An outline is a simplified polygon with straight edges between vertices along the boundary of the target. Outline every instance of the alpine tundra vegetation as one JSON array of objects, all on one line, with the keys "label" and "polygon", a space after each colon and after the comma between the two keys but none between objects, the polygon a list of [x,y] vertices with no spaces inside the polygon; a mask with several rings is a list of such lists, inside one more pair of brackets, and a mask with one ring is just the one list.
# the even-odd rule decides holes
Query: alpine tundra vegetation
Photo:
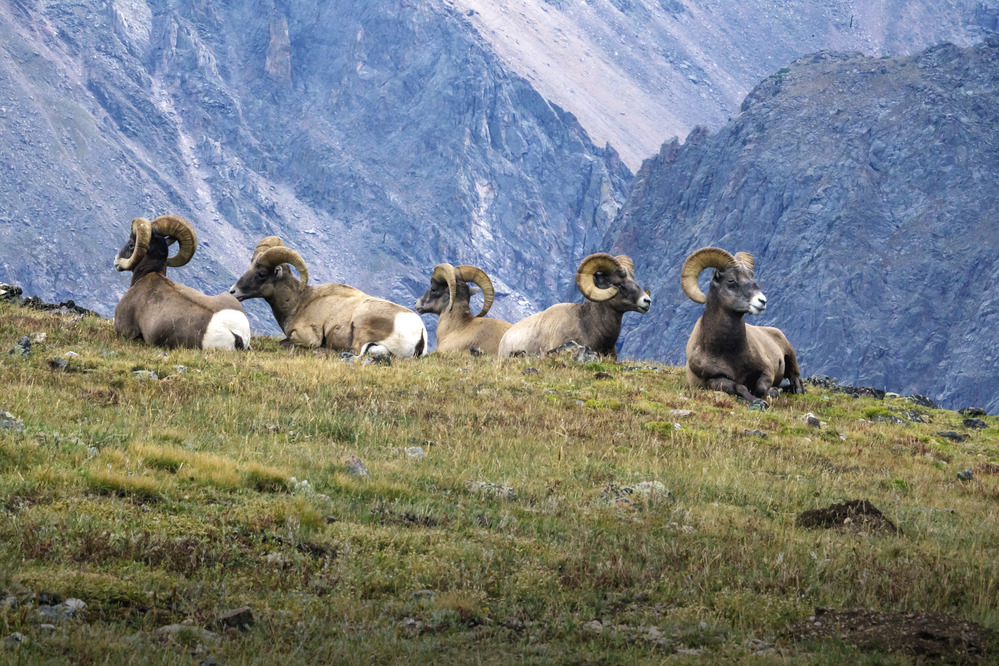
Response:
[{"label": "alpine tundra vegetation", "polygon": [[886,663],[912,660],[987,661],[999,623],[999,423],[994,416],[962,414],[926,406],[925,398],[877,394],[819,378],[807,394],[777,397],[768,412],[751,411],[729,394],[689,389],[681,367],[574,362],[565,356],[509,360],[435,355],[390,366],[353,364],[259,337],[250,351],[159,350],[118,337],[109,321],[90,316],[50,313],[0,302],[0,350],[26,336],[34,340],[29,355],[0,354],[0,634],[0,660],[10,663],[72,662],[174,664],[429,662],[659,662],[675,655],[699,662]]}]

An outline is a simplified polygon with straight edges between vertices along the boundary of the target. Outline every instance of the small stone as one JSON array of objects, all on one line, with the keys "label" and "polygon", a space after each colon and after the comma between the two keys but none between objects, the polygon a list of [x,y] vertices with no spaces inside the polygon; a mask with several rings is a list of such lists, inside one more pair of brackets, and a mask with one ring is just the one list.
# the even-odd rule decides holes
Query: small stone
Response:
[{"label": "small stone", "polygon": [[373,354],[364,359],[363,365],[368,365],[391,366],[392,362],[390,357],[388,354],[376,355]]},{"label": "small stone", "polygon": [[31,341],[29,336],[24,335],[16,342],[14,347],[9,352],[10,355],[27,357],[30,356],[31,348]]},{"label": "small stone", "polygon": [[24,431],[25,429],[24,423],[15,418],[13,414],[4,410],[0,410],[0,430]]},{"label": "small stone", "polygon": [[410,593],[410,598],[416,600],[429,600],[435,598],[435,592],[426,588],[421,590],[417,590]]},{"label": "small stone", "polygon": [[424,449],[420,446],[412,446],[405,449],[407,456],[417,459],[422,458],[426,456]]},{"label": "small stone", "polygon": [[960,414],[966,417],[977,417],[986,416],[987,414],[986,410],[978,407],[967,407],[960,410],[959,411]]},{"label": "small stone", "polygon": [[53,624],[40,624],[39,627],[40,630],[50,631],[54,631],[57,627]]},{"label": "small stone", "polygon": [[37,344],[42,343],[47,339],[47,334],[43,332],[37,332],[31,335],[31,340],[32,344]]},{"label": "small stone", "polygon": [[158,358],[165,359],[169,359],[171,355],[163,351],[159,351],[155,356]]},{"label": "small stone", "polygon": [[962,442],[966,440],[968,436],[952,431],[942,431],[937,433],[939,436],[958,442]]},{"label": "small stone", "polygon": [[162,635],[167,635],[175,638],[188,637],[205,642],[218,642],[221,638],[215,633],[192,625],[182,624],[173,624],[160,627],[156,632]]},{"label": "small stone", "polygon": [[156,371],[144,370],[136,370],[132,373],[135,378],[144,379],[158,380],[158,376]]},{"label": "small stone", "polygon": [[353,363],[360,357],[348,351],[344,351],[339,355],[340,360],[345,361],[349,363]]},{"label": "small stone", "polygon": [[906,400],[915,404],[921,407],[937,409],[938,405],[933,400],[926,396],[917,394],[906,396]]},{"label": "small stone", "polygon": [[73,351],[69,351],[64,354],[64,357],[69,358],[75,358],[79,357],[79,354]]},{"label": "small stone", "polygon": [[521,374],[526,376],[529,375],[535,375],[539,374],[539,370],[536,368],[532,367],[528,367],[523,370]]},{"label": "small stone", "polygon": [[99,356],[103,358],[116,358],[118,355],[116,351],[109,349],[103,349],[99,352]]},{"label": "small stone", "polygon": [[803,418],[807,425],[811,427],[817,428],[821,426],[821,420],[812,413],[808,412]]},{"label": "small stone", "polygon": [[51,359],[50,359],[48,363],[50,368],[55,371],[60,371],[65,372],[69,370],[69,363],[67,359],[62,357],[56,357]]},{"label": "small stone", "polygon": [[583,625],[583,629],[596,633],[600,633],[603,631],[603,627],[602,623],[598,620],[593,620]]},{"label": "small stone", "polygon": [[668,413],[669,416],[675,418],[685,418],[690,416],[693,414],[692,410],[682,409],[671,409]]},{"label": "small stone", "polygon": [[254,625],[254,619],[252,611],[249,606],[244,606],[239,608],[228,611],[219,616],[217,622],[220,627],[237,629],[245,631]]},{"label": "small stone", "polygon": [[969,468],[957,474],[958,478],[964,481],[971,481],[974,477],[973,470]]},{"label": "small stone", "polygon": [[967,418],[962,421],[962,424],[966,427],[972,429],[982,429],[988,427],[988,425],[983,419],[975,417]]},{"label": "small stone", "polygon": [[207,657],[198,662],[198,666],[223,666],[218,662],[211,657]]},{"label": "small stone", "polygon": [[25,640],[25,636],[17,631],[0,640],[0,645],[5,649],[14,649],[21,645]]},{"label": "small stone", "polygon": [[188,371],[184,365],[176,365],[175,368],[175,372],[179,374],[184,374]]},{"label": "small stone", "polygon": [[749,411],[767,411],[769,406],[767,402],[761,399],[756,399],[749,407]]},{"label": "small stone", "polygon": [[487,497],[507,500],[515,498],[516,491],[511,487],[484,481],[470,481],[465,484],[466,489],[471,493]]},{"label": "small stone", "polygon": [[611,373],[604,371],[600,371],[595,373],[594,378],[597,379],[608,380],[613,378]]},{"label": "small stone", "polygon": [[469,351],[471,355],[476,357],[485,355],[487,353],[474,345],[469,346]]},{"label": "small stone", "polygon": [[344,463],[348,473],[354,476],[365,477],[369,476],[369,473],[362,461],[356,456],[351,456]]},{"label": "small stone", "polygon": [[87,607],[86,603],[78,599],[68,599],[57,605],[42,605],[37,608],[38,618],[44,622],[51,623],[63,622],[75,619]]},{"label": "small stone", "polygon": [[769,436],[766,433],[757,429],[748,429],[744,431],[744,435],[759,437],[765,439]]}]

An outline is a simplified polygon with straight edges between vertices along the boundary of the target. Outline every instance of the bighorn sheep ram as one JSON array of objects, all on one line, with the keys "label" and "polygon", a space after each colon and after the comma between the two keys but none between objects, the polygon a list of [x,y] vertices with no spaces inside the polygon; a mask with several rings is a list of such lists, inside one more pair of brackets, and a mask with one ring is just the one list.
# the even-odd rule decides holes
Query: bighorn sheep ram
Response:
[{"label": "bighorn sheep ram", "polygon": [[[144,218],[132,219],[130,239],[114,259],[114,267],[119,271],[132,271],[131,285],[116,307],[114,321],[115,330],[126,339],[141,339],[148,345],[170,347],[249,349],[250,325],[240,303],[228,293],[208,296],[192,288],[175,283],[166,277],[166,268],[183,266],[193,257],[197,244],[195,233],[187,221],[177,216],[165,215],[150,221]],[[180,244],[176,256],[168,257],[169,246],[176,240]]]},{"label": "bighorn sheep ram", "polygon": [[[686,259],[681,272],[681,287],[691,300],[705,305],[704,312],[695,325],[686,348],[686,378],[691,387],[720,390],[752,402],[777,397],[778,387],[785,378],[789,381],[791,393],[804,393],[794,350],[784,334],[778,328],[747,325],[744,320],[744,314],[759,314],[765,311],[767,300],[755,281],[753,256],[741,251],[734,256],[719,248],[709,247],[695,251]],[[698,287],[697,278],[707,268],[715,268],[707,296]]]},{"label": "bighorn sheep ram", "polygon": [[530,316],[513,325],[504,335],[499,346],[499,356],[504,357],[521,351],[531,354],[547,351],[570,341],[589,347],[596,352],[616,359],[616,343],[620,333],[623,314],[628,311],[636,311],[643,314],[650,310],[651,298],[647,290],[643,291],[634,280],[634,265],[629,257],[622,255],[615,257],[604,252],[587,256],[580,264],[576,273],[577,286],[587,300],[583,304],[563,303],[554,305],[542,312]]},{"label": "bighorn sheep ram", "polygon": [[[308,268],[299,253],[285,246],[280,238],[271,235],[260,242],[254,252],[249,269],[229,291],[240,301],[253,298],[263,298],[270,306],[277,322],[291,343],[305,347],[323,347],[339,351],[351,351],[355,354],[374,353],[390,353],[399,357],[421,356],[426,353],[427,333],[420,316],[403,306],[371,296],[356,288],[336,283],[308,286]],[[285,264],[289,264],[299,271],[300,279],[296,278]]]},{"label": "bighorn sheep ram", "polygon": [[[484,318],[493,303],[495,291],[487,274],[476,266],[462,265],[457,267],[444,263],[436,266],[433,272],[428,290],[416,301],[415,308],[419,314],[431,313],[440,315],[437,330],[437,350],[444,353],[470,350],[473,346],[489,354],[496,354],[502,337],[512,324],[501,320]],[[484,302],[480,312],[474,316],[470,312],[471,291],[468,282],[472,282],[480,288],[483,294]]]}]

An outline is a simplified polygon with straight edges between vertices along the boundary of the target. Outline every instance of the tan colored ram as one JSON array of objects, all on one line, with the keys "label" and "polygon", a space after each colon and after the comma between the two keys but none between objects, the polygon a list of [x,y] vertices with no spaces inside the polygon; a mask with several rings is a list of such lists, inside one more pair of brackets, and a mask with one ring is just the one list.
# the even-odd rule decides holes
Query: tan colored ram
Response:
[{"label": "tan colored ram", "polygon": [[[494,300],[495,290],[487,274],[476,266],[462,265],[457,267],[444,263],[435,267],[428,290],[416,301],[415,308],[420,315],[430,313],[439,315],[437,330],[437,351],[443,353],[468,351],[474,348],[494,356],[498,351],[500,340],[512,324],[501,320],[485,318]],[[484,302],[480,312],[473,316],[470,309],[471,290],[467,282],[475,283],[482,290]]]},{"label": "tan colored ram", "polygon": [[[290,342],[301,347],[320,347],[357,354],[372,353],[387,353],[404,358],[426,354],[427,332],[419,315],[400,305],[369,295],[358,289],[343,284],[333,283],[314,286],[308,284],[308,269],[299,252],[285,246],[280,238],[273,236],[261,240],[253,254],[250,267],[229,291],[241,302],[251,298],[263,298],[270,306],[277,322]],[[298,270],[300,278],[295,278],[288,265]]]}]

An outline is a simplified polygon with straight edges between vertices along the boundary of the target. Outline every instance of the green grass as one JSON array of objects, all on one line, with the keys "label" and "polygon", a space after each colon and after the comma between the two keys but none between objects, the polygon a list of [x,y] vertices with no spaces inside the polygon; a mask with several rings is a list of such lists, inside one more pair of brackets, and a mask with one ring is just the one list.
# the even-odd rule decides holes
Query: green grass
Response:
[{"label": "green grass", "polygon": [[[162,351],[119,340],[107,321],[41,314],[0,304],[0,406],[24,422],[25,431],[0,430],[0,587],[17,601],[0,607],[0,635],[19,631],[28,638],[15,653],[21,663],[196,663],[208,655],[225,664],[420,662],[659,663],[680,649],[700,650],[692,662],[897,663],[898,658],[866,653],[841,642],[794,644],[782,631],[820,608],[943,612],[999,629],[999,479],[981,465],[999,463],[999,431],[994,416],[983,431],[967,431],[956,412],[917,408],[927,424],[872,422],[874,415],[906,415],[914,407],[899,397],[881,401],[812,389],[806,396],[781,396],[768,412],[755,412],[729,395],[687,389],[681,367],[628,371],[613,362],[579,365],[560,359],[497,361],[461,356],[395,362],[391,367],[350,364],[258,339],[249,353]],[[905,535],[798,528],[796,514],[851,499],[870,499]],[[34,621],[29,601],[35,593],[87,602],[83,620],[45,631]],[[249,604],[257,623],[246,633],[218,629],[219,613]],[[220,633],[218,642],[160,636],[158,627],[181,622]],[[664,483],[670,494],[619,502],[611,491],[647,481]],[[24,333],[47,333],[27,360],[4,353]],[[351,476],[343,462],[356,454],[371,476]],[[47,361],[74,350],[68,372],[52,371]],[[938,437],[944,429],[971,434],[963,443]],[[812,429],[801,417],[813,411],[827,425]],[[751,656],[753,639],[772,645],[763,656]],[[156,370],[160,380],[133,377],[133,370]],[[978,471],[970,483],[956,478],[967,467]],[[507,494],[471,482],[512,487]]]}]

